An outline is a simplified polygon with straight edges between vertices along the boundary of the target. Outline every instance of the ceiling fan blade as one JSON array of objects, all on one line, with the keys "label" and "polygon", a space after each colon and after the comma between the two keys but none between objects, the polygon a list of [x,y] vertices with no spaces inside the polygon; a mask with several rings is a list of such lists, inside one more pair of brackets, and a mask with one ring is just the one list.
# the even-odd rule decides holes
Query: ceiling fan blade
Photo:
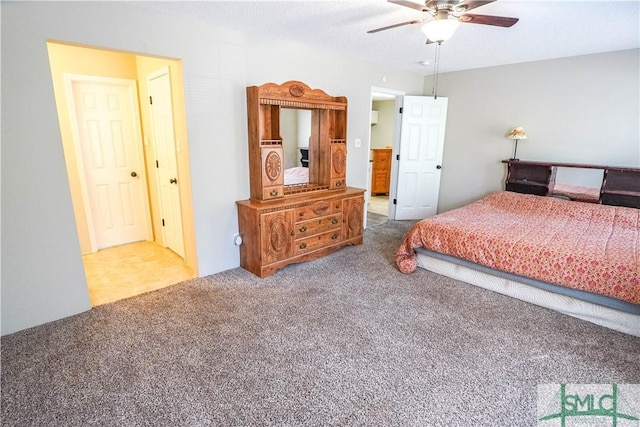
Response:
[{"label": "ceiling fan blade", "polygon": [[396,4],[414,9],[420,11],[426,11],[427,9],[424,4],[419,4],[411,1],[401,0],[388,0],[388,2]]},{"label": "ceiling fan blade", "polygon": [[386,30],[406,25],[415,24],[419,23],[423,21],[424,20],[420,19],[418,20],[414,20],[396,24],[367,31],[367,33],[375,33]]},{"label": "ceiling fan blade", "polygon": [[461,6],[464,6],[466,11],[474,9],[496,1],[497,0],[481,0],[473,1],[475,0],[471,0],[463,3]]},{"label": "ceiling fan blade", "polygon": [[511,27],[520,20],[518,18],[484,15],[472,14],[463,14],[459,19],[460,23],[465,23],[480,24],[496,26],[505,27]]}]

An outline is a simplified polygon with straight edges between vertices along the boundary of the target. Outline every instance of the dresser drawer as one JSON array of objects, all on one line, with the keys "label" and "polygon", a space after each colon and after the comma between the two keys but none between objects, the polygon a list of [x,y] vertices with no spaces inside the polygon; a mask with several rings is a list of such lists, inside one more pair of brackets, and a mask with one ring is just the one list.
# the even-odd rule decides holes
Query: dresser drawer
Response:
[{"label": "dresser drawer", "polygon": [[294,229],[296,239],[302,238],[334,229],[340,229],[342,225],[342,214],[337,214],[318,218],[306,221],[296,223]]},{"label": "dresser drawer", "polygon": [[296,208],[294,217],[296,222],[307,220],[327,215],[336,214],[341,213],[342,205],[342,200],[326,201],[322,200],[303,207]]},{"label": "dresser drawer", "polygon": [[273,186],[271,187],[265,187],[263,190],[263,200],[268,200],[276,198],[281,198],[283,195],[283,186]]},{"label": "dresser drawer", "polygon": [[297,255],[312,251],[323,247],[332,245],[333,243],[337,243],[341,241],[341,229],[335,229],[309,237],[297,240],[294,243],[294,254]]},{"label": "dresser drawer", "polygon": [[337,189],[344,188],[346,185],[346,180],[343,178],[340,178],[336,179],[332,179],[331,181],[330,188],[333,189]]}]

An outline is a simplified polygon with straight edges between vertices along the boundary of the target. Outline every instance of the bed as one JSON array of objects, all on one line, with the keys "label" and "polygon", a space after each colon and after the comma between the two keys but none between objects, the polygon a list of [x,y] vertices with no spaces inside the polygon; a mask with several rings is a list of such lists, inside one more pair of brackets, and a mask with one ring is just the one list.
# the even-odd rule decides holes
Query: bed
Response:
[{"label": "bed", "polygon": [[309,182],[309,169],[306,167],[292,167],[284,170],[284,185],[294,185],[305,184]]},{"label": "bed", "polygon": [[401,272],[410,273],[419,267],[536,304],[616,330],[640,337],[640,209],[570,201],[557,198],[502,191],[488,195],[464,207],[446,212],[417,222],[409,231],[396,253],[396,262]]}]

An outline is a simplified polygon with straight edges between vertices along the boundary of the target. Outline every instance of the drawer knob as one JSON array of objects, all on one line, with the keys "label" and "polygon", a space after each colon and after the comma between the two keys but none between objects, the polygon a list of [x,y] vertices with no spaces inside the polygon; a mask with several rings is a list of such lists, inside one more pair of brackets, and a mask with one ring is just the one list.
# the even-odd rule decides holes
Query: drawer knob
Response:
[{"label": "drawer knob", "polygon": [[337,182],[336,183],[336,187],[339,187],[343,184],[341,183],[343,182],[339,181]]},{"label": "drawer knob", "polygon": [[305,232],[307,231],[307,227],[305,226],[301,226],[303,227],[300,227],[299,231],[301,232]]},{"label": "drawer knob", "polygon": [[278,190],[274,190],[276,189],[270,191],[270,196],[277,196],[278,194]]},{"label": "drawer knob", "polygon": [[305,249],[307,246],[307,244],[305,243],[303,243],[299,245],[300,250],[301,249]]},{"label": "drawer knob", "polygon": [[331,237],[332,240],[334,240],[338,238],[338,235],[337,234],[333,234]]},{"label": "drawer knob", "polygon": [[338,219],[334,218],[335,219],[332,219],[331,223],[333,224],[337,224],[339,222]]}]

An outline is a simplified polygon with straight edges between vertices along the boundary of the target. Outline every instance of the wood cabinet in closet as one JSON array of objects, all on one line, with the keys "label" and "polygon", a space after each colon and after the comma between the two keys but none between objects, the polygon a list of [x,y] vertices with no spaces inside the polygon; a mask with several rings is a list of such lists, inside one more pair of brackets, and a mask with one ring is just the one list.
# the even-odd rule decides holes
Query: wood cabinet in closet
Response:
[{"label": "wood cabinet in closet", "polygon": [[389,191],[391,174],[391,162],[392,148],[372,148],[372,166],[371,189],[371,195],[388,195]]}]

